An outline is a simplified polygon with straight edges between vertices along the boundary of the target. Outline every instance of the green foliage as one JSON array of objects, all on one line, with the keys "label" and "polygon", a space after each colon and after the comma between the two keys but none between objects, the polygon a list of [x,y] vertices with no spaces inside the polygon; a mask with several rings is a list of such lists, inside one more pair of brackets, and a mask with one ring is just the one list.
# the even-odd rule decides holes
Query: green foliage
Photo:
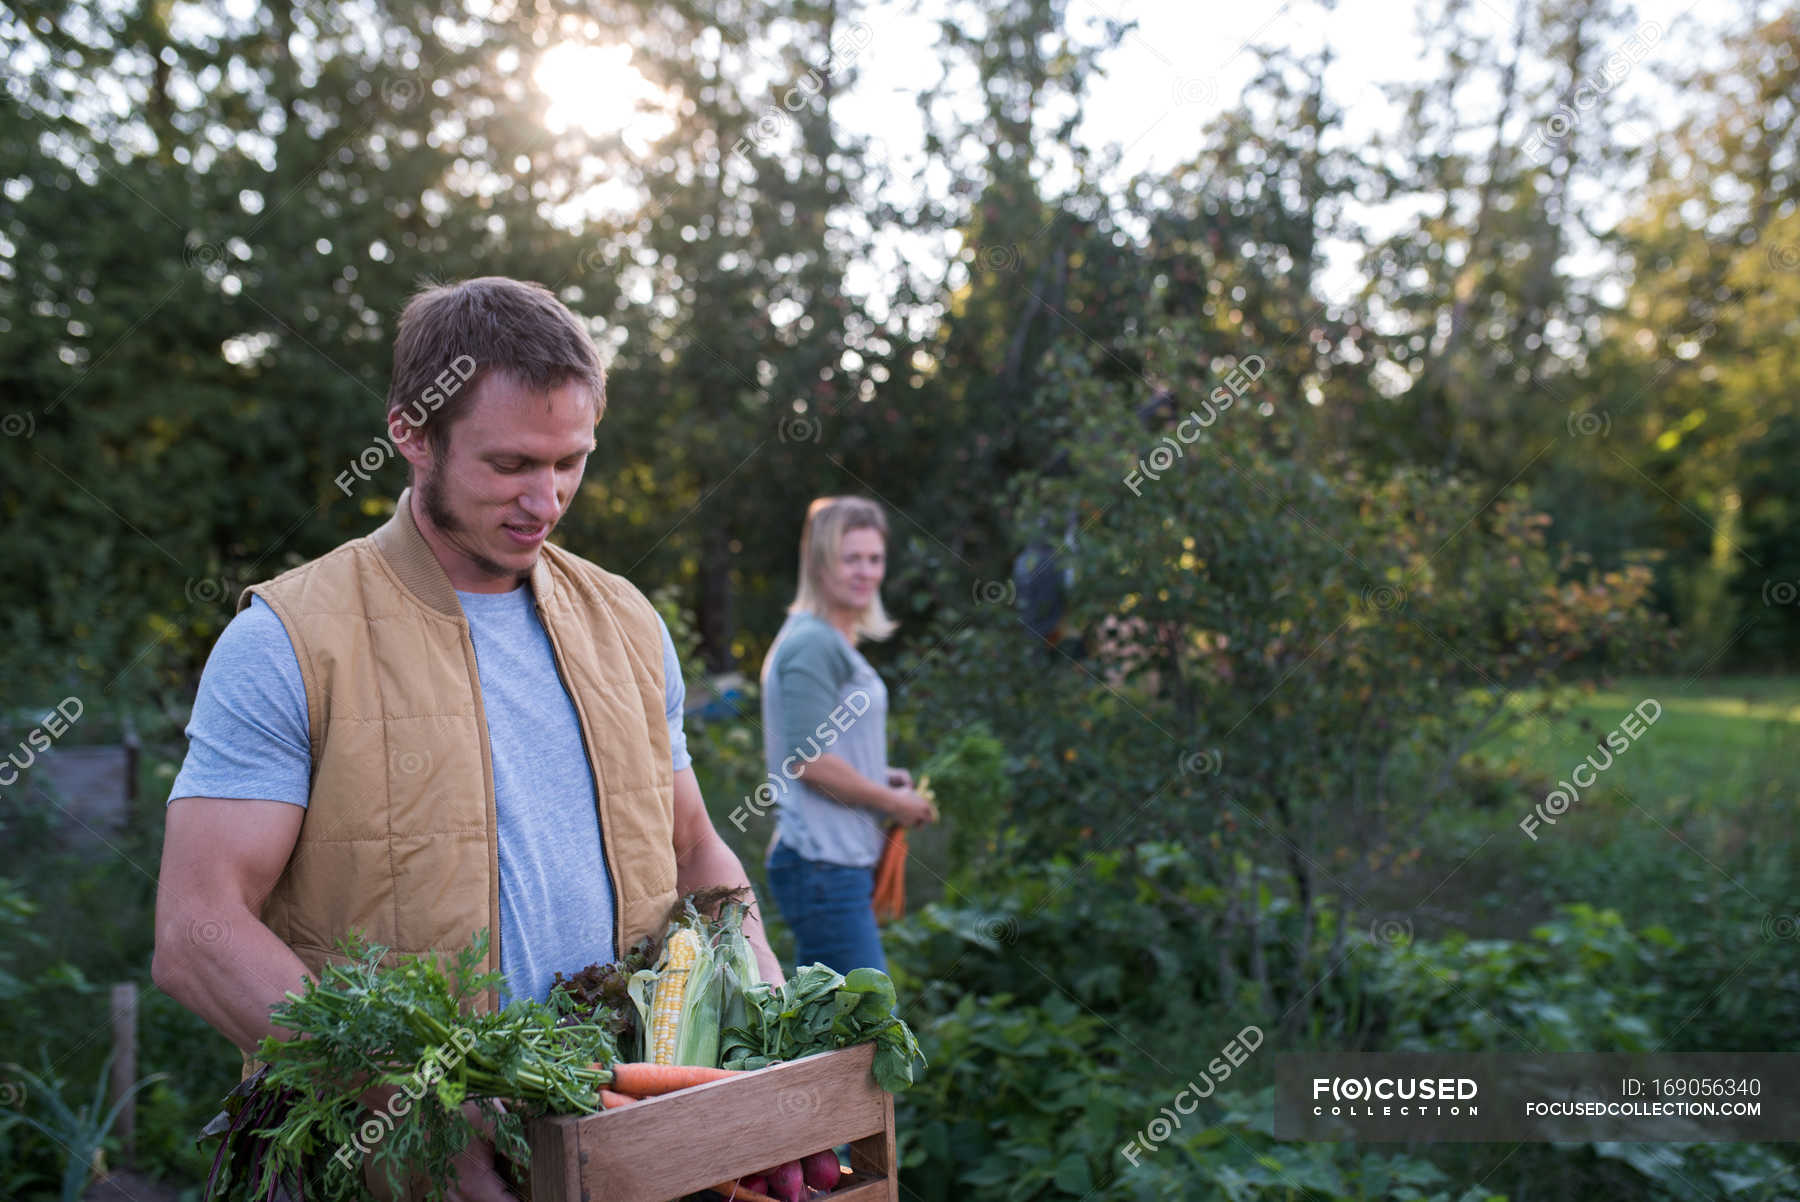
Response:
[{"label": "green foliage", "polygon": [[1108,1023],[1065,997],[1034,987],[1028,995],[966,993],[950,1008],[921,1021],[921,1043],[936,1069],[907,1095],[897,1100],[896,1121],[908,1187],[927,1197],[975,1196],[1012,1200],[1064,1196],[1082,1197],[1110,1176],[1109,1163],[1141,1104],[1119,1062],[1127,1052],[1113,1036]]},{"label": "green foliage", "polygon": [[35,990],[62,986],[84,991],[88,986],[79,969],[65,961],[48,957],[48,940],[39,927],[40,908],[25,893],[19,882],[0,876],[0,1003],[11,1005],[27,1001]]},{"label": "green foliage", "polygon": [[896,988],[886,973],[872,968],[857,968],[844,977],[820,963],[801,967],[780,986],[759,982],[746,992],[746,1023],[723,1032],[718,1063],[725,1068],[751,1070],[774,1063],[868,1042],[876,1043],[872,1072],[881,1087],[898,1094],[913,1086],[925,1066],[917,1040],[905,1021],[896,1012]]},{"label": "green foliage", "polygon": [[1369,1036],[1383,1048],[1402,1051],[1525,1051],[1658,1051],[1660,1044],[1650,1019],[1665,991],[1658,976],[1677,940],[1661,927],[1633,934],[1618,913],[1578,903],[1566,907],[1563,916],[1534,930],[1529,941],[1473,940],[1455,933],[1442,940],[1402,944],[1381,958],[1370,988],[1379,999],[1384,1020]]},{"label": "green foliage", "polygon": [[[481,994],[502,984],[502,973],[483,971],[489,938],[483,930],[449,962],[416,955],[384,967],[389,950],[352,936],[339,942],[347,963],[333,963],[270,1014],[274,1025],[295,1032],[293,1040],[264,1039],[258,1053],[268,1066],[233,1092],[207,1133],[224,1135],[221,1177],[209,1184],[209,1198],[268,1198],[282,1182],[298,1178],[327,1198],[360,1198],[365,1155],[396,1191],[410,1174],[423,1174],[433,1200],[447,1195],[453,1158],[476,1132],[464,1102],[492,1124],[494,1149],[515,1164],[529,1164],[522,1120],[537,1113],[594,1113],[604,1075],[592,1064],[617,1060],[617,1049],[604,1026],[576,1019],[566,995],[553,992],[551,1005],[516,998],[503,1009],[469,1012]],[[381,1085],[400,1090],[375,1121],[359,1101],[367,1090]],[[379,1133],[374,1141],[365,1136],[372,1121]]]},{"label": "green foliage", "polygon": [[[932,906],[889,929],[889,955],[925,1052],[938,1068],[897,1104],[905,1173],[924,1193],[1035,1200],[1101,1194],[1126,1199],[1264,1198],[1481,1200],[1525,1196],[1571,1201],[1596,1196],[1694,1197],[1681,1180],[1707,1183],[1701,1197],[1774,1197],[1789,1168],[1774,1150],[1753,1146],[1433,1146],[1403,1154],[1346,1144],[1278,1143],[1270,1130],[1272,1062],[1259,1052],[1173,1136],[1128,1158],[1122,1151],[1215,1050],[1253,1019],[1274,1029],[1279,1012],[1256,1013],[1254,994],[1226,993],[1173,921],[1168,888],[1195,868],[1178,846],[1150,845],[1088,858],[1078,882],[1067,864],[987,873],[952,906]],[[1322,957],[1340,937],[1327,922],[1317,931],[1321,1001],[1309,1026],[1269,1041],[1283,1053],[1317,1050],[1585,1051],[1714,1048],[1690,1041],[1684,1022],[1717,991],[1682,963],[1726,932],[1703,930],[1686,939],[1654,925],[1634,932],[1618,912],[1575,903],[1523,940],[1395,940],[1350,934],[1324,975]],[[1273,907],[1266,954],[1301,934],[1296,909]],[[1197,911],[1227,903],[1201,885],[1183,900]]]},{"label": "green foliage", "polygon": [[64,1162],[60,1192],[61,1202],[79,1202],[91,1178],[103,1163],[102,1154],[117,1117],[139,1092],[162,1078],[159,1073],[136,1080],[109,1104],[108,1093],[113,1055],[109,1054],[103,1062],[89,1101],[75,1106],[63,1098],[64,1083],[55,1076],[46,1051],[41,1075],[16,1064],[0,1065],[0,1071],[13,1079],[11,1085],[24,1093],[26,1101],[18,1106],[0,1106],[0,1121],[16,1120],[47,1138],[59,1148]]},{"label": "green foliage", "polygon": [[962,871],[980,857],[993,851],[999,823],[1005,818],[1012,793],[1008,776],[1009,758],[1005,748],[982,721],[959,730],[948,744],[938,747],[913,773],[916,782],[928,779],[949,833],[948,863],[952,872]]}]

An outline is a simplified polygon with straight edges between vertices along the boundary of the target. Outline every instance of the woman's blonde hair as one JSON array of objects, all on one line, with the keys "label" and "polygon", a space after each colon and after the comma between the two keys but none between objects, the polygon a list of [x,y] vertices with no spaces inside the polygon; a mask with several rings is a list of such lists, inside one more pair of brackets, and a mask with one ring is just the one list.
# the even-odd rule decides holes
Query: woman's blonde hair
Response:
[{"label": "woman's blonde hair", "polygon": [[[877,503],[864,497],[847,495],[817,498],[809,505],[801,538],[798,589],[788,609],[789,614],[805,612],[829,620],[824,582],[838,560],[845,535],[856,529],[875,529],[882,537],[884,551],[890,534],[885,513]],[[878,588],[853,627],[853,643],[864,637],[879,641],[888,638],[899,625],[885,613]]]}]

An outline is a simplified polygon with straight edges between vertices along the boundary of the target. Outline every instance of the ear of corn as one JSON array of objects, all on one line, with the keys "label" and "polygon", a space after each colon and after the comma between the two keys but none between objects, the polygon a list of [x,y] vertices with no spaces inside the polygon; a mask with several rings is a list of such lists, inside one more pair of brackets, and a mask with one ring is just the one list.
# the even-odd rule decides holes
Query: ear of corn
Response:
[{"label": "ear of corn", "polygon": [[669,937],[667,961],[657,978],[654,994],[650,1040],[651,1060],[654,1064],[671,1065],[676,1063],[676,1043],[690,973],[700,950],[698,938],[692,930],[684,926]]},{"label": "ear of corn", "polygon": [[721,1015],[723,1002],[718,957],[701,936],[699,950],[688,976],[673,1054],[675,1065],[717,1067]]}]

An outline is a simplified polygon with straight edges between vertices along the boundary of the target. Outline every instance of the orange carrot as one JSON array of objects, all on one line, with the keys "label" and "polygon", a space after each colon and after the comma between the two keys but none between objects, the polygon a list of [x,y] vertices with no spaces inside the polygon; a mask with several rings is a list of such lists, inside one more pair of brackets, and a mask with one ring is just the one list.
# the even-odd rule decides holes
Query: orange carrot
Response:
[{"label": "orange carrot", "polygon": [[668,1093],[713,1081],[740,1075],[740,1071],[696,1066],[661,1065],[646,1063],[620,1062],[607,1067],[612,1075],[611,1087],[618,1092],[642,1098]]},{"label": "orange carrot", "polygon": [[641,1100],[640,1098],[602,1087],[599,1091],[599,1100],[603,1109],[614,1109]]},{"label": "orange carrot", "polygon": [[905,911],[905,865],[908,852],[906,830],[898,825],[888,827],[882,853],[877,866],[872,895],[872,905],[877,922],[884,924],[902,917]]}]

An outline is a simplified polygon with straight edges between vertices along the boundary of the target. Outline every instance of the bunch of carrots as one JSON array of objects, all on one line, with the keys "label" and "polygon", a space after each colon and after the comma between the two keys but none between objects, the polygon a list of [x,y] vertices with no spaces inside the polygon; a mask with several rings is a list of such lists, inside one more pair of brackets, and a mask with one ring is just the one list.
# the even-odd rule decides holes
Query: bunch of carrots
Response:
[{"label": "bunch of carrots", "polygon": [[[840,1183],[843,1173],[835,1152],[827,1149],[781,1166],[709,1187],[711,1191],[735,1202],[801,1202],[809,1196],[808,1190],[830,1191]],[[602,1109],[615,1109],[651,1098],[743,1074],[741,1070],[635,1062],[595,1063],[591,1067],[610,1082],[598,1091]]]},{"label": "bunch of carrots", "polygon": [[[908,841],[905,828],[896,825],[888,827],[884,848],[875,873],[872,903],[877,921],[883,924],[901,919],[905,912],[905,869],[908,852]],[[937,819],[935,794],[931,790],[929,774],[918,780],[916,791],[933,805],[933,821]]]}]

